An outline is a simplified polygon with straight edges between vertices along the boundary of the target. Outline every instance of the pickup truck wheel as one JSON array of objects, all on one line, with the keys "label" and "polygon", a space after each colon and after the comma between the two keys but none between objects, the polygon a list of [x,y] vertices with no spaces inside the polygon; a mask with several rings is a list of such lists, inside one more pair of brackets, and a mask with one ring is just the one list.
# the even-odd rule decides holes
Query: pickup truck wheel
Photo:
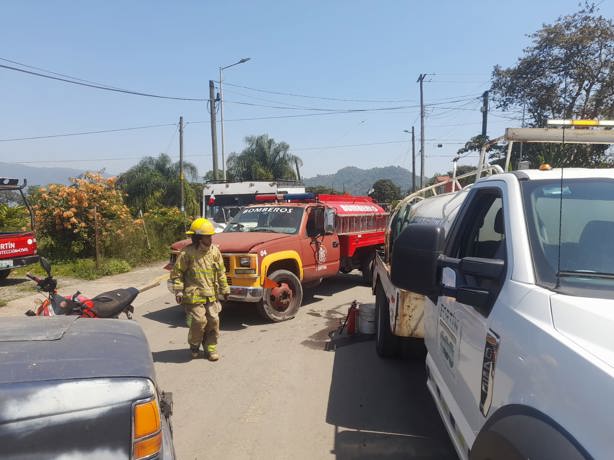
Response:
[{"label": "pickup truck wheel", "polygon": [[9,275],[11,271],[10,269],[8,270],[0,270],[0,280],[6,279]]},{"label": "pickup truck wheel", "polygon": [[389,309],[389,302],[379,281],[376,288],[376,350],[379,356],[385,358],[397,357],[400,353],[400,339],[392,333],[390,326]]},{"label": "pickup truck wheel", "polygon": [[302,303],[303,293],[303,289],[300,280],[291,272],[287,270],[276,270],[267,277],[278,283],[277,287],[264,289],[263,303],[258,304],[258,311],[261,316],[270,321],[275,322],[285,321],[294,317]]}]

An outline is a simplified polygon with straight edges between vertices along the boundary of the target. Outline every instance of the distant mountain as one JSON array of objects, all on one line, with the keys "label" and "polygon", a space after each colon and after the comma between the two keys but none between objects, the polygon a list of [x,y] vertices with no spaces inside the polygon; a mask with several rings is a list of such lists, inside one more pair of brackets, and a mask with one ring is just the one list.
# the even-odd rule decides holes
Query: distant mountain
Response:
[{"label": "distant mountain", "polygon": [[16,178],[20,180],[27,179],[28,185],[45,185],[53,183],[64,184],[69,184],[69,177],[76,177],[84,173],[84,171],[70,168],[44,167],[36,167],[18,164],[4,163],[0,162],[0,177]]},{"label": "distant mountain", "polygon": [[[305,178],[304,182],[306,186],[322,186],[329,187],[337,191],[345,191],[351,194],[360,195],[365,195],[376,181],[382,179],[389,179],[401,188],[401,192],[405,192],[411,187],[412,175],[410,171],[399,166],[388,166],[368,169],[367,170],[354,167],[346,167],[339,170],[335,174],[325,175],[320,175],[310,178]],[[417,176],[416,180],[418,183],[419,179]]]}]

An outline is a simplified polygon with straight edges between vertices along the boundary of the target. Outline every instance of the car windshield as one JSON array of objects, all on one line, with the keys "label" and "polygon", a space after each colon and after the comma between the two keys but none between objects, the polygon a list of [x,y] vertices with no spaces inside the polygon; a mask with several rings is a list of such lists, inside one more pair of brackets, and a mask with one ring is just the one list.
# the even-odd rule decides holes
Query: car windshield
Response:
[{"label": "car windshield", "polygon": [[303,214],[303,209],[298,207],[272,206],[245,207],[240,213],[233,218],[225,228],[224,232],[270,232],[292,234],[296,234],[299,230]]},{"label": "car windshield", "polygon": [[614,179],[566,179],[549,181],[531,181],[523,182],[523,193],[528,227],[538,284],[564,294],[614,298]]}]

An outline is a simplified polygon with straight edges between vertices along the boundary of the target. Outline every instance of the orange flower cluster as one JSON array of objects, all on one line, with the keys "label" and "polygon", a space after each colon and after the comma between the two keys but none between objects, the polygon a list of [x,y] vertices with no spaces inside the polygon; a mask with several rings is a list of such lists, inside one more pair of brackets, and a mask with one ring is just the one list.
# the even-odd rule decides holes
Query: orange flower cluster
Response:
[{"label": "orange flower cluster", "polygon": [[92,255],[95,249],[95,234],[97,225],[100,242],[121,236],[132,227],[133,222],[128,208],[124,203],[124,194],[115,187],[115,178],[107,178],[95,173],[86,173],[80,178],[71,178],[71,185],[51,185],[46,188],[39,188],[31,197],[35,214],[37,230],[40,236],[45,236],[52,240],[55,246],[64,247],[79,255]]}]

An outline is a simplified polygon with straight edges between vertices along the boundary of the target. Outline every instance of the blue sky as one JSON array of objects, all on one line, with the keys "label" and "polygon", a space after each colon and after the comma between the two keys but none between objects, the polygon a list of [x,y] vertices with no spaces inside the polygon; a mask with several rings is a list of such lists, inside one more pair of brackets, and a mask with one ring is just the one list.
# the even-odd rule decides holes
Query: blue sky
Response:
[{"label": "blue sky", "polygon": [[[303,158],[303,176],[331,173],[348,165],[364,168],[393,165],[411,166],[409,136],[402,131],[415,127],[419,142],[419,87],[415,80],[421,72],[429,74],[423,88],[428,111],[425,123],[426,174],[447,171],[458,147],[481,130],[480,95],[488,86],[493,65],[511,66],[529,43],[526,35],[577,9],[577,0],[437,2],[393,1],[239,1],[217,2],[193,1],[7,1],[2,2],[1,58],[121,88],[163,95],[199,98],[208,97],[208,80],[218,80],[218,68],[250,56],[250,61],[224,71],[225,154],[243,149],[245,136],[265,133],[290,145],[292,152]],[[0,161],[22,162],[36,166],[63,166],[120,173],[145,156],[165,152],[178,160],[177,120],[182,115],[186,123],[184,143],[185,159],[195,163],[202,175],[212,167],[209,117],[205,103],[155,99],[86,88],[0,69],[0,140],[27,137],[167,124],[156,128],[39,140],[0,142]],[[506,126],[519,126],[518,115],[492,110],[487,133],[496,138]],[[614,2],[603,2],[599,9],[606,18],[614,16]],[[325,113],[321,110],[371,109],[356,113]]]}]

